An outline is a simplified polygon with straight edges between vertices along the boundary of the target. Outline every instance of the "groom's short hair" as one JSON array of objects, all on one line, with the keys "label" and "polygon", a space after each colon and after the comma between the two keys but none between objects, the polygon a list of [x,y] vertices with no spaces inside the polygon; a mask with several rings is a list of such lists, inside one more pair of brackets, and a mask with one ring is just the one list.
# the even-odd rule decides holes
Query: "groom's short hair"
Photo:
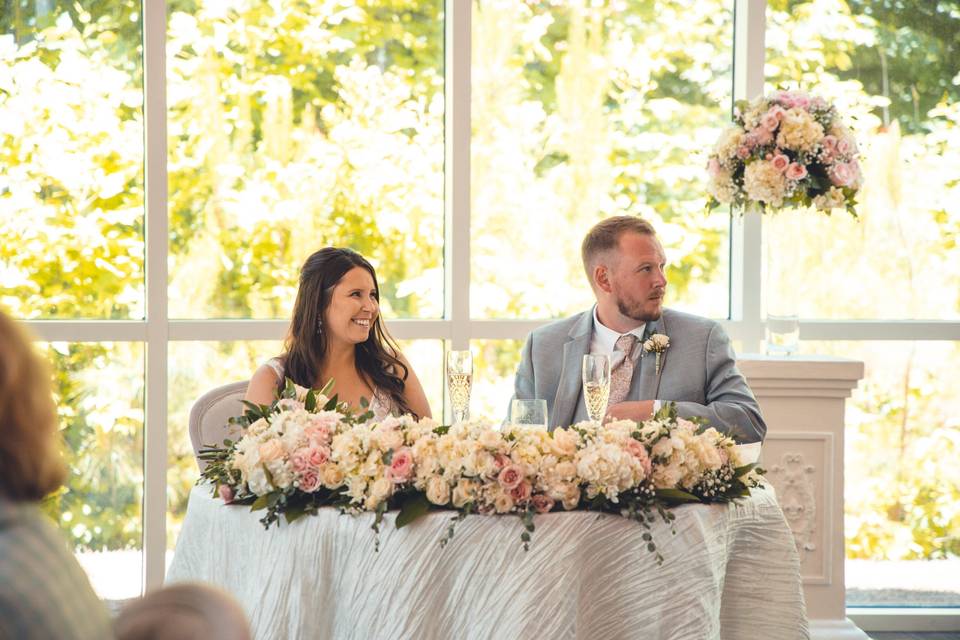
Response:
[{"label": "groom's short hair", "polygon": [[641,218],[633,216],[614,216],[600,221],[589,230],[582,243],[581,252],[583,267],[592,289],[594,285],[592,273],[599,256],[617,247],[621,235],[627,232],[633,232],[644,235],[656,236],[656,232],[652,224]]}]

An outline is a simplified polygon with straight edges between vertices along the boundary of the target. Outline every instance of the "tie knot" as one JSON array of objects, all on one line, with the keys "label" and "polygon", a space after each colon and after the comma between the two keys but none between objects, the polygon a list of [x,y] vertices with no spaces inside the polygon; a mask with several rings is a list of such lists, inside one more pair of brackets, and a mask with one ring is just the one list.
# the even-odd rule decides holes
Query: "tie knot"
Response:
[{"label": "tie knot", "polygon": [[636,335],[632,334],[624,334],[618,338],[615,344],[616,349],[621,351],[625,354],[626,358],[629,358],[637,341]]}]

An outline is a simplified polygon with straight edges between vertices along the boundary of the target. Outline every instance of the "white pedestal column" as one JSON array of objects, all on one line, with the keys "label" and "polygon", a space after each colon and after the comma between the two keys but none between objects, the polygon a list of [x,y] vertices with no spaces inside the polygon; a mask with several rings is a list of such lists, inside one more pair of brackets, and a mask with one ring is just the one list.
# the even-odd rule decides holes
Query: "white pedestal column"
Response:
[{"label": "white pedestal column", "polygon": [[768,428],[759,464],[767,471],[766,477],[776,490],[779,502],[796,539],[812,638],[821,639],[868,638],[845,615],[844,552],[844,403],[863,376],[863,363],[845,359],[811,356],[783,358],[744,356],[738,363],[759,402]]}]

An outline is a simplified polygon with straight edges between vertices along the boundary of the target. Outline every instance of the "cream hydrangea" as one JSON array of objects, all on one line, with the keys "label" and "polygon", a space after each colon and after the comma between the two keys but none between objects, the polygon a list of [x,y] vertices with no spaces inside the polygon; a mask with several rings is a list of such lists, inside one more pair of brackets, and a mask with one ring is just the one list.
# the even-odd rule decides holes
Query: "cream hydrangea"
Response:
[{"label": "cream hydrangea", "polygon": [[782,206],[786,190],[787,180],[783,173],[776,168],[772,162],[764,160],[758,160],[747,165],[744,174],[744,188],[749,198],[778,208]]},{"label": "cream hydrangea", "polygon": [[813,151],[823,138],[824,134],[823,128],[807,110],[796,107],[785,110],[777,136],[777,143],[780,148],[789,149],[795,151]]},{"label": "cream hydrangea", "polygon": [[813,199],[813,203],[816,208],[823,211],[829,211],[836,208],[840,208],[845,206],[845,197],[841,188],[831,186],[827,192]]}]

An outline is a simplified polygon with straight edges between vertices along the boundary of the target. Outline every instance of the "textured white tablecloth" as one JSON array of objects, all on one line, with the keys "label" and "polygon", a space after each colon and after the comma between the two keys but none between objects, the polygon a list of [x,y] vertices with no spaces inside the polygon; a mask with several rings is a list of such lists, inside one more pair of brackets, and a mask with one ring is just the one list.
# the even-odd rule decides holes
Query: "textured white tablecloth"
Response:
[{"label": "textured white tablecloth", "polygon": [[521,524],[517,517],[471,516],[459,524],[453,541],[441,550],[438,541],[449,522],[450,512],[435,512],[405,529],[395,530],[391,513],[382,527],[380,553],[374,553],[372,515],[345,516],[333,509],[266,531],[246,506],[229,507],[210,497],[210,487],[194,488],[166,582],[200,580],[217,584],[236,596],[249,614],[255,638],[326,638],[497,639],[576,638],[594,640],[621,638],[708,640],[712,639],[789,640],[809,637],[793,537],[771,491],[757,490],[750,499],[731,505],[693,505],[676,508],[675,535],[661,522],[652,531],[665,561],[659,567],[642,540],[643,527],[618,516],[583,512],[545,514],[535,518],[536,530],[529,553],[520,543]]}]

